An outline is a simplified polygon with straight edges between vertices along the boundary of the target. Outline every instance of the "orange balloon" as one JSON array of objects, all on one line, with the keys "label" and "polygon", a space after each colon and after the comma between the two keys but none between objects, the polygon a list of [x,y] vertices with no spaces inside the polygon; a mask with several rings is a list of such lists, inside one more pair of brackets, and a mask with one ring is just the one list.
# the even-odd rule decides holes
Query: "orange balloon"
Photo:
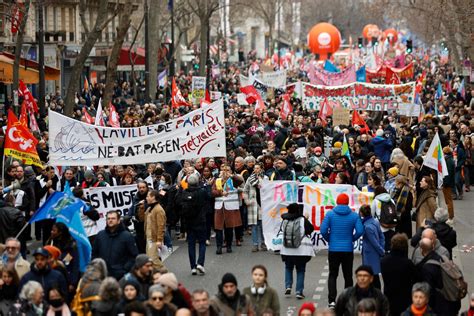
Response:
[{"label": "orange balloon", "polygon": [[395,29],[391,28],[392,29],[388,29],[383,32],[383,36],[384,40],[387,38],[389,39],[389,43],[392,45],[396,43],[398,39],[398,33]]},{"label": "orange balloon", "polygon": [[380,31],[377,25],[372,24],[368,24],[363,28],[363,32],[362,33],[363,37],[367,39],[371,39],[373,37],[379,38],[381,32]]},{"label": "orange balloon", "polygon": [[328,55],[334,53],[339,49],[341,42],[341,35],[339,31],[336,27],[329,23],[320,23],[312,27],[312,28],[308,34],[308,45],[312,53],[319,54],[320,59],[327,59]]}]

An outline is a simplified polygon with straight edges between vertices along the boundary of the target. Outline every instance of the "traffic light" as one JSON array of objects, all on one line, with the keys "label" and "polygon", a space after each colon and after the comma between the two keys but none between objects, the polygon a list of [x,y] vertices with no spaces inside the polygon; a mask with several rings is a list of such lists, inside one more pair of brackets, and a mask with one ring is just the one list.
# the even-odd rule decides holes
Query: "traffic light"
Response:
[{"label": "traffic light", "polygon": [[358,48],[362,48],[363,46],[363,39],[364,38],[360,37],[358,39]]},{"label": "traffic light", "polygon": [[412,40],[407,40],[406,45],[406,53],[408,54],[412,53],[413,49],[413,45]]}]

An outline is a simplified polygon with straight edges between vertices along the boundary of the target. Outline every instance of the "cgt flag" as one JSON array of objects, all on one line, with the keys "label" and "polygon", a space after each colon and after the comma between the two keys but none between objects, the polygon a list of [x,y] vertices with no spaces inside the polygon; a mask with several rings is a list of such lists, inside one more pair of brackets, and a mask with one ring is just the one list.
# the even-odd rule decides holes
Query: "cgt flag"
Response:
[{"label": "cgt flag", "polygon": [[4,150],[4,155],[12,157],[23,161],[27,165],[35,165],[41,167],[43,166],[39,158],[36,148],[38,141],[31,133],[28,129],[28,127],[22,124],[15,115],[12,110],[8,110],[8,123],[6,131]]},{"label": "cgt flag", "polygon": [[114,106],[110,101],[109,106],[109,125],[112,127],[116,128],[120,128],[120,119],[119,115]]},{"label": "cgt flag", "polygon": [[70,234],[77,241],[77,248],[79,255],[79,268],[81,272],[84,272],[91,258],[91,245],[88,239],[81,220],[80,214],[87,206],[83,201],[73,196],[69,186],[69,182],[67,180],[64,192],[54,192],[36,212],[35,212],[28,222],[31,223],[46,219],[56,219],[57,222],[63,222],[69,229]]},{"label": "cgt flag", "polygon": [[172,104],[172,107],[175,108],[182,106],[191,106],[191,104],[186,101],[176,84],[175,78],[173,78],[172,83],[172,96],[171,100]]},{"label": "cgt flag", "polygon": [[18,91],[19,95],[23,97],[29,110],[35,112],[33,113],[38,113],[39,109],[37,104],[33,96],[27,87],[22,80],[19,80],[19,86]]}]

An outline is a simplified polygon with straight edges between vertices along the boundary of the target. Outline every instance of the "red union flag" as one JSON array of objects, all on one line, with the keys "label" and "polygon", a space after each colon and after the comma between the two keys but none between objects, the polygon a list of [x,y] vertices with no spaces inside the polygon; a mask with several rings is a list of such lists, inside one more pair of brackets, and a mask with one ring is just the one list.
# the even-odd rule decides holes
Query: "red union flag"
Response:
[{"label": "red union flag", "polygon": [[282,109],[280,113],[281,118],[285,120],[286,120],[289,114],[293,112],[293,108],[291,104],[289,95],[287,94],[282,95],[283,103]]},{"label": "red union flag", "polygon": [[175,108],[182,106],[191,106],[191,104],[186,101],[176,84],[175,78],[173,78],[172,83],[172,97],[171,99],[172,103],[172,107]]},{"label": "red union flag", "polygon": [[112,127],[116,128],[120,128],[120,120],[119,115],[114,106],[112,103],[109,103],[109,125]]},{"label": "red union flag", "polygon": [[18,91],[19,95],[23,97],[29,110],[29,111],[33,111],[34,113],[38,113],[39,111],[36,101],[34,100],[33,96],[27,87],[22,80],[19,80],[19,87]]},{"label": "red union flag", "polygon": [[8,124],[5,137],[5,143],[4,150],[5,156],[9,156],[21,160],[28,165],[34,165],[43,167],[36,150],[37,140],[30,132],[27,127],[22,124],[10,109],[8,112]]},{"label": "red union flag", "polygon": [[83,108],[83,113],[85,120],[86,123],[90,124],[94,124],[94,120],[91,115],[90,115],[86,109],[87,108]]},{"label": "red union flag", "polygon": [[24,14],[24,4],[22,3],[17,3],[12,6],[11,22],[11,32],[14,36],[18,31],[22,22]]}]

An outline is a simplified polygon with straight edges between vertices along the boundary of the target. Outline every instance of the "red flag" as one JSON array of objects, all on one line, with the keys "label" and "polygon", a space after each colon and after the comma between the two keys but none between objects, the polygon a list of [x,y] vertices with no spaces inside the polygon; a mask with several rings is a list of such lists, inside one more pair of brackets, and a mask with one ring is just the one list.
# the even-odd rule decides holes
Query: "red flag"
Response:
[{"label": "red flag", "polygon": [[323,123],[323,127],[327,125],[327,117],[331,115],[332,115],[332,109],[328,102],[327,98],[325,98],[321,105],[320,111],[318,117],[319,118],[320,118]]},{"label": "red flag", "polygon": [[241,89],[239,90],[246,95],[246,99],[247,103],[251,104],[255,103],[260,96],[258,92],[253,85],[250,85],[239,88]]},{"label": "red flag", "polygon": [[191,104],[186,101],[176,84],[175,78],[173,78],[172,83],[172,99],[171,97],[172,107],[175,108],[176,108],[180,106],[191,106]]},{"label": "red flag", "polygon": [[388,84],[400,84],[400,79],[397,73],[394,72],[390,67],[386,67],[386,72],[385,83]]},{"label": "red flag", "polygon": [[42,167],[42,164],[39,158],[36,148],[38,141],[30,132],[27,127],[22,124],[15,115],[12,110],[8,110],[8,123],[5,135],[4,154],[11,157],[21,160],[28,165],[34,165]]},{"label": "red flag", "polygon": [[359,114],[357,110],[354,110],[352,116],[352,123],[353,127],[355,125],[363,126],[360,131],[362,133],[368,133],[369,129],[369,128],[365,121]]},{"label": "red flag", "polygon": [[120,128],[120,120],[119,115],[114,106],[112,103],[109,103],[109,125],[112,127],[116,128]]},{"label": "red flag", "polygon": [[205,101],[209,103],[210,103],[212,102],[209,91],[210,90],[206,89],[205,94]]},{"label": "red flag", "polygon": [[40,132],[40,130],[36,120],[35,114],[31,111],[29,112],[30,122],[30,130],[34,132],[35,131]]},{"label": "red flag", "polygon": [[27,107],[26,103],[27,102],[23,101],[21,107],[20,117],[19,120],[23,126],[27,127],[28,125]]},{"label": "red flag", "polygon": [[38,113],[39,111],[37,104],[28,88],[27,87],[22,80],[19,80],[19,87],[18,92],[21,97],[22,95],[24,99],[28,108],[32,110],[34,113]]},{"label": "red flag", "polygon": [[86,109],[87,108],[83,108],[83,113],[86,123],[90,124],[94,124],[94,120],[91,115],[90,115]]},{"label": "red flag", "polygon": [[13,5],[11,19],[11,32],[14,36],[17,33],[20,26],[21,25],[24,14],[24,4],[22,3],[17,3]]},{"label": "red flag", "polygon": [[289,95],[287,94],[282,95],[283,103],[282,109],[280,113],[281,118],[285,120],[286,120],[289,114],[293,112],[293,108],[291,104]]}]

